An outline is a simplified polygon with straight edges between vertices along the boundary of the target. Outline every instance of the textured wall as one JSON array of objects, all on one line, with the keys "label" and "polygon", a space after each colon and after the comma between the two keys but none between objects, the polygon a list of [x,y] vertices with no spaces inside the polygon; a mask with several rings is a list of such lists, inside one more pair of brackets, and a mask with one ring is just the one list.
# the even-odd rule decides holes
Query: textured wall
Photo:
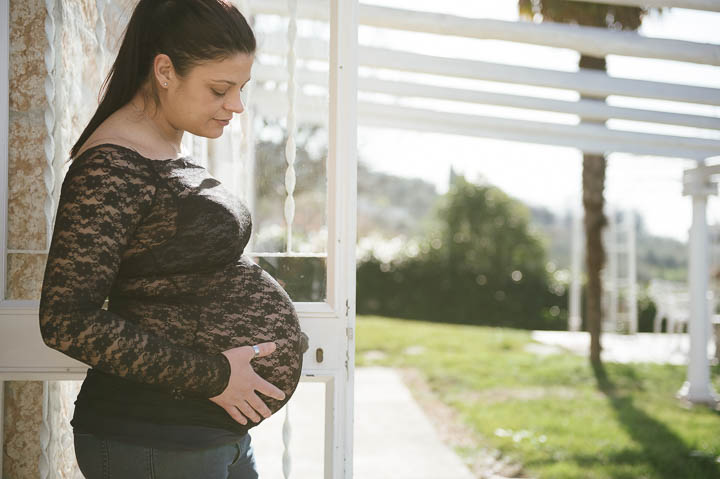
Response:
[{"label": "textured wall", "polygon": [[[45,34],[46,4],[44,0],[10,0],[10,18],[8,220],[7,248],[22,251],[8,254],[6,299],[38,300],[47,256],[36,252],[46,250],[47,234],[43,206],[47,194],[43,176],[47,164],[44,148],[47,132],[44,117],[47,106],[45,54],[49,44]],[[3,479],[17,479],[45,477],[82,478],[75,462],[71,427],[69,423],[81,381],[47,381],[48,397],[47,423],[50,429],[50,440],[47,446],[48,470],[40,469],[43,381],[7,381],[4,388]],[[78,137],[97,106],[98,92],[103,76],[97,65],[97,44],[95,34],[97,11],[95,0],[54,1],[56,34],[54,40],[55,65],[54,86],[55,127],[54,131],[55,151],[53,164],[56,180],[53,202],[56,206],[70,148]],[[106,43],[109,55],[104,66],[110,66],[117,39],[124,26],[122,16],[135,2],[111,1],[104,14],[107,26]]]},{"label": "textured wall", "polygon": [[36,381],[13,381],[6,383],[4,399],[5,409],[5,422],[4,431],[5,437],[3,455],[3,478],[39,478],[38,464],[40,451],[38,437],[42,416],[42,382]]},{"label": "textured wall", "polygon": [[[42,174],[44,161],[43,141],[44,137],[43,111],[46,106],[44,90],[45,67],[43,57],[46,46],[44,30],[45,12],[44,3],[37,0],[11,0],[10,6],[9,122],[8,233],[6,240],[8,249],[43,250],[45,240],[45,229],[42,205],[44,186]],[[20,478],[40,477],[38,465],[40,453],[39,431],[42,420],[42,381],[13,381],[5,383],[4,396],[4,409],[3,478]],[[8,255],[7,286],[6,299],[24,299],[37,297],[39,285],[37,279],[44,269],[45,255],[16,253]]]},{"label": "textured wall", "polygon": [[[44,249],[45,231],[42,198],[45,189],[42,174],[44,162],[43,141],[45,137],[43,114],[46,104],[44,89],[45,68],[43,56],[46,46],[44,30],[45,12],[44,3],[38,0],[12,0],[10,4],[9,127],[9,158],[8,225],[7,248],[12,249]],[[9,281],[6,297],[10,299],[28,299],[34,292],[33,281],[44,267],[44,259],[38,261],[21,254],[10,254],[8,259]]]}]

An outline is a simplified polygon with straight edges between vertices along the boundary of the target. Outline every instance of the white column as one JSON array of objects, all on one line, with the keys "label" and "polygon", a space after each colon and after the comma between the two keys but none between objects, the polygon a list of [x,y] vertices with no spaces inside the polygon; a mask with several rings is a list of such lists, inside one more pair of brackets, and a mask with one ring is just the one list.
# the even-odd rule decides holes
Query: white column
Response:
[{"label": "white column", "polygon": [[[358,0],[331,0],[330,5],[330,35],[329,96],[328,205],[328,240],[327,250],[328,264],[328,295],[327,300],[340,315],[338,319],[344,322],[345,335],[337,338],[336,343],[345,349],[344,367],[336,372],[331,393],[333,400],[328,407],[333,417],[333,429],[330,437],[334,438],[330,464],[326,463],[325,475],[327,479],[350,479],[353,475],[354,374],[355,355],[356,259],[357,226],[356,221],[357,195],[357,136],[358,28]],[[329,452],[326,448],[326,462]]]},{"label": "white column", "polygon": [[607,322],[603,321],[607,326],[602,331],[619,332],[618,309],[618,261],[619,253],[617,219],[617,211],[614,206],[610,205],[608,213],[608,234],[607,251],[608,267],[606,273],[606,284],[608,297]]},{"label": "white column", "polygon": [[582,321],[581,310],[581,286],[582,264],[582,212],[577,208],[572,209],[572,227],[571,250],[571,280],[569,296],[569,316],[568,327],[570,331],[580,331]]},{"label": "white column", "polygon": [[692,224],[689,236],[689,267],[690,319],[689,324],[690,342],[689,361],[686,381],[679,391],[677,396],[693,403],[717,404],[719,399],[710,382],[710,373],[707,349],[710,330],[710,322],[707,297],[709,277],[708,258],[709,240],[706,213],[707,195],[717,193],[717,188],[702,171],[703,161],[697,161],[700,168],[685,172],[683,194],[692,196]]},{"label": "white column", "polygon": [[636,234],[635,230],[636,226],[635,216],[635,212],[631,210],[626,210],[627,241],[627,256],[628,288],[627,295],[629,328],[628,332],[635,335],[638,331],[637,287],[637,281]]}]

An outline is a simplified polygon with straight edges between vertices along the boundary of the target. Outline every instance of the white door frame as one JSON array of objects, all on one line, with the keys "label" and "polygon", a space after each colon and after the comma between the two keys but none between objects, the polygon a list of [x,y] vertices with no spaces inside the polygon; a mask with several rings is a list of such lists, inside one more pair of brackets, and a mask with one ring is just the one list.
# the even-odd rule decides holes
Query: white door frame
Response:
[{"label": "white door frame", "polygon": [[[332,0],[330,4],[330,54],[328,192],[327,302],[295,302],[303,330],[310,336],[309,349],[305,354],[302,380],[325,382],[325,479],[351,478],[353,471],[353,434],[355,296],[355,279],[357,143],[357,0]],[[0,245],[0,393],[6,380],[83,380],[87,370],[86,365],[46,346],[40,333],[38,315],[39,300],[5,300],[7,245],[9,95],[9,2],[0,2],[0,58],[0,225],[3,233]],[[3,414],[0,414],[0,450],[2,446]],[[3,412],[3,394],[0,394],[0,412]]]}]

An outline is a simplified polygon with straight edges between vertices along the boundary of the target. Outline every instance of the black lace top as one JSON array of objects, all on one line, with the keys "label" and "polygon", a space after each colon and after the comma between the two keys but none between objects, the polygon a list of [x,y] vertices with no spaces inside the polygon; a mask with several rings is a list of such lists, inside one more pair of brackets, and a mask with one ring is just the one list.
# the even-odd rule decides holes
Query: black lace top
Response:
[{"label": "black lace top", "polygon": [[300,330],[297,315],[289,295],[272,277],[243,253],[251,234],[251,216],[246,206],[203,168],[188,157],[164,160],[151,160],[126,147],[107,143],[88,148],[71,163],[63,182],[42,287],[39,312],[41,335],[48,346],[91,366],[77,398],[72,425],[76,429],[159,447],[201,448],[238,439],[258,423],[239,424],[223,408],[207,399],[223,392],[230,378],[230,364],[221,351],[268,341],[278,344],[275,353],[251,361],[256,373],[286,393],[282,401],[257,393],[274,414],[290,399],[299,381],[307,338]]}]

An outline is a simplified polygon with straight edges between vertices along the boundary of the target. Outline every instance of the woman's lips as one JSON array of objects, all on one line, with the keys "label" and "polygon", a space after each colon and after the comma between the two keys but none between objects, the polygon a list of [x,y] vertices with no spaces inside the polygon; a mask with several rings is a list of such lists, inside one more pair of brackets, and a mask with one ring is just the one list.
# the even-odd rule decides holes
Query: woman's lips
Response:
[{"label": "woman's lips", "polygon": [[215,121],[217,121],[223,125],[225,126],[229,124],[229,120],[221,120],[215,119]]}]

